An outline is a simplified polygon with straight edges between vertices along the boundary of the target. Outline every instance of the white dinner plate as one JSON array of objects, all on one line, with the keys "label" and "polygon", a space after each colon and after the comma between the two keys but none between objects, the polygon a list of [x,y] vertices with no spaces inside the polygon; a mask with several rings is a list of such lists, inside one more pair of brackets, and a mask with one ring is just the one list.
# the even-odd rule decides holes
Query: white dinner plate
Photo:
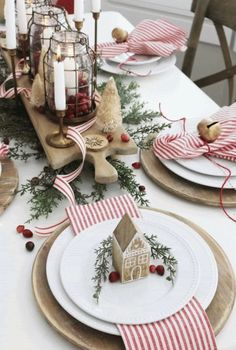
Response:
[{"label": "white dinner plate", "polygon": [[[176,162],[186,168],[193,171],[204,175],[208,175],[218,177],[224,177],[227,175],[226,171],[212,162],[204,156],[202,156],[192,159],[175,159]],[[227,168],[231,170],[232,176],[236,176],[236,163],[234,162],[222,159],[217,159],[212,156],[212,159]],[[198,134],[197,129],[197,125],[201,119],[197,118],[186,119],[186,131]],[[180,130],[180,125],[177,127],[177,123],[173,123],[170,129],[168,129],[168,133],[178,133]]]},{"label": "white dinner plate", "polygon": [[[187,225],[176,219],[161,213],[149,210],[141,210],[143,217],[154,222],[158,221],[166,225],[171,225],[179,226],[181,230],[181,234],[193,247],[199,261],[200,273],[200,278],[198,287],[195,293],[195,296],[198,300],[204,309],[206,309],[212,300],[216,290],[218,282],[218,274],[216,262],[213,254],[206,242],[191,228]],[[67,295],[62,286],[59,274],[59,268],[62,255],[66,247],[74,237],[73,230],[69,227],[61,233],[52,245],[48,255],[46,267],[47,278],[51,291],[58,302],[70,315],[79,321],[97,330],[111,334],[119,335],[117,327],[112,323],[106,322],[96,318],[86,313],[75,305]]]},{"label": "white dinner plate", "polygon": [[[225,178],[223,177],[216,176],[206,175],[190,170],[186,167],[185,167],[178,163],[174,160],[159,159],[168,169],[177,175],[191,182],[205,186],[216,188],[221,188],[223,184]],[[224,186],[225,189],[231,189],[236,188],[236,178],[234,175]]]},{"label": "white dinner plate", "polygon": [[169,227],[158,222],[154,225],[152,221],[140,219],[133,219],[141,230],[149,235],[156,234],[161,243],[171,248],[172,253],[178,261],[177,271],[175,281],[173,285],[163,277],[159,277],[155,274],[149,274],[146,278],[126,284],[118,283],[104,283],[98,304],[93,297],[94,291],[94,283],[92,279],[94,276],[94,268],[96,257],[95,251],[99,246],[100,242],[108,237],[113,232],[119,221],[118,219],[106,221],[93,226],[85,230],[73,239],[65,250],[62,257],[60,267],[60,273],[62,284],[67,294],[75,304],[86,312],[95,317],[108,322],[124,324],[142,324],[157,321],[170,316],[185,306],[195,293],[199,282],[199,265],[194,251],[187,241],[179,235],[175,227]]},{"label": "white dinner plate", "polygon": [[173,54],[172,56],[166,58],[162,58],[156,62],[155,62],[151,64],[138,66],[132,66],[132,69],[129,65],[130,73],[128,73],[125,71],[119,68],[117,63],[113,63],[107,60],[103,60],[100,68],[104,71],[107,72],[115,74],[123,75],[136,76],[137,74],[144,75],[155,75],[164,72],[174,66],[176,62],[176,58]]},{"label": "white dinner plate", "polygon": [[[109,58],[108,61],[114,62],[119,64],[125,62],[125,65],[139,66],[140,65],[149,64],[157,61],[162,57],[158,56],[154,56],[140,55],[128,52],[127,53],[123,53],[119,55],[112,58]],[[132,58],[129,60],[127,59]]]}]

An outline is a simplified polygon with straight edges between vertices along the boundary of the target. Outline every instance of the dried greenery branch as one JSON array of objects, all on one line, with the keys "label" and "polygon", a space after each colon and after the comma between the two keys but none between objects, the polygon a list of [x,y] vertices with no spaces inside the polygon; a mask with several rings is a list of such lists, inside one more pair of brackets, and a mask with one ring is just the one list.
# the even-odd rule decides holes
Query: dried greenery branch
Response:
[{"label": "dried greenery branch", "polygon": [[[101,241],[98,248],[94,250],[96,255],[95,266],[95,272],[92,280],[94,283],[94,292],[93,297],[98,303],[101,292],[103,283],[108,279],[109,272],[111,271],[112,263],[112,235],[109,235],[108,238]],[[159,242],[156,235],[149,235],[145,233],[144,235],[151,248],[151,256],[154,260],[161,259],[167,270],[170,274],[165,278],[173,284],[176,274],[177,261],[174,257],[170,252],[171,248],[165,246]]]}]

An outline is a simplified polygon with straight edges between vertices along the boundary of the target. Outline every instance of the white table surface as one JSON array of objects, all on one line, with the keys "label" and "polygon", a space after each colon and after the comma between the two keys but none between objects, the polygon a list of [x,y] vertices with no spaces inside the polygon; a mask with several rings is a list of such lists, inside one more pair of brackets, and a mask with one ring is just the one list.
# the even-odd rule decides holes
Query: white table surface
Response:
[{"label": "white table surface", "polygon": [[[0,218],[0,337],[0,349],[5,350],[22,349],[27,350],[56,349],[71,350],[76,348],[49,326],[39,310],[33,296],[31,285],[31,271],[33,262],[39,248],[44,240],[40,238],[34,237],[35,247],[34,251],[30,253],[25,250],[25,239],[15,232],[16,226],[25,222],[29,217],[29,206],[26,202],[30,198],[26,196],[21,197],[18,195]],[[156,110],[160,101],[165,115],[175,118],[183,116],[200,118],[211,115],[218,109],[217,105],[197,87],[175,66],[166,72],[158,75],[135,79],[140,85],[140,92],[143,100],[147,102],[147,106]],[[138,181],[146,187],[147,196],[151,206],[174,212],[195,222],[212,235],[224,250],[229,258],[236,271],[236,256],[235,252],[236,240],[236,223],[228,219],[220,208],[214,208],[188,202],[165,191],[152,182],[141,169],[136,172]],[[103,12],[99,21],[98,41],[104,41],[110,39],[111,30],[117,26],[131,30],[132,26],[119,13],[109,12]],[[236,308],[233,312],[224,328],[217,337],[217,343],[220,350],[236,349]],[[32,160],[26,163],[15,161],[19,173],[20,183],[25,183],[27,179],[37,176],[45,162]],[[64,215],[64,206],[69,205],[66,201],[47,219],[41,218],[36,224],[45,226],[55,222]],[[87,14],[85,22],[84,31],[89,33],[93,38],[93,31],[91,14]],[[130,156],[124,156],[121,158],[129,164],[139,160],[138,154]],[[122,194],[117,184],[109,186],[109,195]],[[109,74],[100,75],[99,80],[108,79]],[[236,218],[236,209],[229,210]]]}]

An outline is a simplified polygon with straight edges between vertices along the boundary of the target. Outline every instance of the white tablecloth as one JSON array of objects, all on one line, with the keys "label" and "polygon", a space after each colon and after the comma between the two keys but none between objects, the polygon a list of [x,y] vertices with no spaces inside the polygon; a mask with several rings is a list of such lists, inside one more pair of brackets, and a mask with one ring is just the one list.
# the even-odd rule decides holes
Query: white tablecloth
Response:
[{"label": "white tablecloth", "polygon": [[[56,349],[71,350],[76,348],[49,326],[39,310],[33,296],[31,285],[31,271],[33,262],[39,247],[43,244],[43,239],[33,237],[36,246],[33,252],[27,252],[24,247],[25,239],[16,233],[16,226],[25,222],[29,217],[29,211],[30,205],[26,203],[30,197],[18,195],[0,218],[0,337],[0,349],[5,350],[23,349],[27,350]],[[210,115],[218,109],[217,105],[174,66],[169,70],[161,74],[144,78],[135,78],[140,85],[140,92],[143,100],[147,102],[147,106],[153,109],[158,109],[158,103],[161,102],[164,113],[168,116],[175,118],[183,116],[200,118]],[[236,224],[225,216],[220,208],[214,208],[188,202],[169,193],[159,187],[150,180],[142,170],[136,171],[138,181],[146,187],[147,196],[150,201],[150,206],[159,208],[177,213],[195,222],[212,235],[224,250],[236,271],[236,256],[235,252],[236,240]],[[116,26],[129,29],[133,27],[118,13],[110,12],[103,12],[99,21],[98,41],[103,41],[111,39],[111,30]],[[234,308],[230,317],[224,328],[217,337],[217,342],[219,349],[224,350],[228,347],[236,350],[236,309]],[[45,162],[32,160],[26,163],[15,161],[19,174],[21,184],[39,174]],[[64,215],[64,206],[69,204],[65,201],[48,219],[41,218],[36,225],[47,225],[55,222]],[[85,22],[84,31],[89,33],[93,42],[93,31],[91,14],[87,14]],[[129,164],[139,160],[139,154],[121,157]],[[109,186],[109,195],[114,195],[122,193],[116,184]],[[99,80],[108,79],[109,74],[99,75]],[[236,210],[231,211],[236,217]]]}]

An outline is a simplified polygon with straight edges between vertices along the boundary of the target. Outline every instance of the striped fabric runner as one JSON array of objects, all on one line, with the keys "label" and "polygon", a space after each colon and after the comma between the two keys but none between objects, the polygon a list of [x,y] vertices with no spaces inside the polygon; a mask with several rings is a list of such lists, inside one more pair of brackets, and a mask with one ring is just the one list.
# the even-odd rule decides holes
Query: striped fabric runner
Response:
[{"label": "striped fabric runner", "polygon": [[3,143],[1,144],[0,145],[0,157],[4,157],[8,154],[9,150],[9,146]]},{"label": "striped fabric runner", "polygon": [[175,51],[181,50],[182,51],[186,49],[186,32],[180,28],[164,20],[154,21],[156,20],[144,20],[138,24],[134,30],[130,33],[126,42],[118,44],[114,42],[110,43],[104,43],[98,45],[98,51],[101,56],[105,58],[111,58],[126,52],[130,52],[138,54],[149,55],[154,55],[164,57],[168,57]]},{"label": "striped fabric runner", "polygon": [[214,121],[218,121],[221,126],[221,135],[212,143],[205,143],[199,136],[196,129],[196,133],[189,133],[184,131],[177,134],[168,134],[155,138],[153,145],[153,152],[158,158],[165,159],[177,159],[179,158],[190,159],[198,157],[202,155],[212,156],[225,159],[232,161],[236,161],[236,102],[230,106],[222,108],[211,117]]},{"label": "striped fabric runner", "polygon": [[[217,349],[213,332],[206,314],[197,300],[194,297],[185,307],[175,314],[163,320],[145,325],[117,325],[125,345],[126,350],[215,350]],[[133,217],[141,217],[141,214],[133,200],[129,195],[123,195],[121,196],[109,198],[96,203],[85,205],[78,205],[67,208],[67,214],[75,234],[79,234],[83,230],[93,225],[103,221],[121,217],[127,212]]]}]

